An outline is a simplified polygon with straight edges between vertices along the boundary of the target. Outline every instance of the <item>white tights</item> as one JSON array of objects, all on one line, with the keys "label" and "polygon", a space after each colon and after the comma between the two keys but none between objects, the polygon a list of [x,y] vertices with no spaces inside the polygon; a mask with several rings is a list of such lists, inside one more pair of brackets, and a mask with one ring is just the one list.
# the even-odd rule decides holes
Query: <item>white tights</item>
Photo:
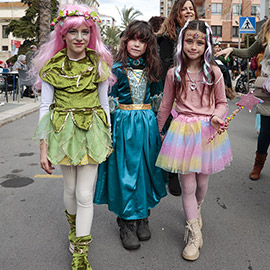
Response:
[{"label": "white tights", "polygon": [[91,230],[92,223],[93,217],[93,199],[95,188],[96,181],[97,177],[97,173],[98,165],[94,165],[88,164],[89,165],[77,166],[68,166],[60,165],[64,180],[64,204],[66,208],[68,213],[72,215],[76,214],[76,235],[77,237],[89,235]]}]

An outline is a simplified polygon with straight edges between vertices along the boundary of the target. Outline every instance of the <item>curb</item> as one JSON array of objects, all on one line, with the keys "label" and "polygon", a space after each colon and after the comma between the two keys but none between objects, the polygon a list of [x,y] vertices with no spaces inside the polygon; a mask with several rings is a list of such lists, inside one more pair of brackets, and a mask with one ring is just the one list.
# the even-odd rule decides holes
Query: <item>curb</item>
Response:
[{"label": "curb", "polygon": [[10,123],[27,115],[35,112],[39,110],[39,103],[32,103],[30,104],[26,104],[21,106],[17,108],[11,109],[0,113],[0,127],[6,124]]}]

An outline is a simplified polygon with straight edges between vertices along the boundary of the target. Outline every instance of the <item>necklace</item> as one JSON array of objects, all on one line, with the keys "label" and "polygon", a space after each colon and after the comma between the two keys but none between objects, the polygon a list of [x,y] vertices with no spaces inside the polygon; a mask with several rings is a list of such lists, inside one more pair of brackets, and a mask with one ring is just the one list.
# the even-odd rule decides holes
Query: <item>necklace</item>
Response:
[{"label": "necklace", "polygon": [[188,71],[187,72],[189,78],[191,82],[190,87],[192,91],[197,90],[197,86],[196,82],[201,71],[200,69],[197,73],[197,75],[194,81],[193,79],[192,79]]}]

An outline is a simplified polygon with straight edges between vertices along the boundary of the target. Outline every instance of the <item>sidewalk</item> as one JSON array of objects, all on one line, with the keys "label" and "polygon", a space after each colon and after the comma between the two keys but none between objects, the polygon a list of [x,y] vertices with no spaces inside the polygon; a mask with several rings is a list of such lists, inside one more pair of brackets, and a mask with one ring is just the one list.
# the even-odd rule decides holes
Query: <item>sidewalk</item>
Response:
[{"label": "sidewalk", "polygon": [[7,104],[3,93],[1,94],[0,95],[0,127],[3,125],[16,120],[26,115],[34,112],[38,110],[39,110],[40,102],[40,97],[37,98],[39,99],[35,101],[35,99],[33,98],[25,97],[22,99],[20,99],[20,102],[12,100],[12,96],[9,96],[9,101]]}]

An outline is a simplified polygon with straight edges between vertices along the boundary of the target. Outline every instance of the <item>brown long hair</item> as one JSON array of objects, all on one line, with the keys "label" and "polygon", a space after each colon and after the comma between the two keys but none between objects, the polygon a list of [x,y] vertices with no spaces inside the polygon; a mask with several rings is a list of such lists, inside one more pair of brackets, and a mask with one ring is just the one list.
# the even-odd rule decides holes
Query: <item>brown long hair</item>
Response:
[{"label": "brown long hair", "polygon": [[116,62],[121,62],[125,68],[129,55],[128,57],[127,45],[128,41],[134,39],[138,39],[143,42],[147,44],[146,50],[142,58],[144,58],[146,65],[145,67],[146,73],[151,81],[156,82],[160,80],[161,71],[161,67],[160,60],[157,48],[157,43],[155,37],[152,26],[148,22],[135,20],[130,23],[125,30],[120,42],[120,46],[118,52],[116,56]]},{"label": "brown long hair", "polygon": [[181,28],[182,27],[184,26],[184,21],[180,22],[177,20],[182,9],[186,2],[189,1],[192,3],[195,14],[195,18],[197,21],[198,17],[198,13],[195,5],[193,1],[194,0],[179,0],[175,2],[167,19],[166,18],[163,24],[162,23],[161,29],[158,34],[159,35],[163,34],[168,37],[172,40],[177,40],[176,25],[177,24],[179,24]]},{"label": "brown long hair", "polygon": [[261,29],[258,35],[258,38],[262,41],[262,45],[265,46],[268,44],[270,44],[270,18],[268,18],[266,22],[263,24]]}]

